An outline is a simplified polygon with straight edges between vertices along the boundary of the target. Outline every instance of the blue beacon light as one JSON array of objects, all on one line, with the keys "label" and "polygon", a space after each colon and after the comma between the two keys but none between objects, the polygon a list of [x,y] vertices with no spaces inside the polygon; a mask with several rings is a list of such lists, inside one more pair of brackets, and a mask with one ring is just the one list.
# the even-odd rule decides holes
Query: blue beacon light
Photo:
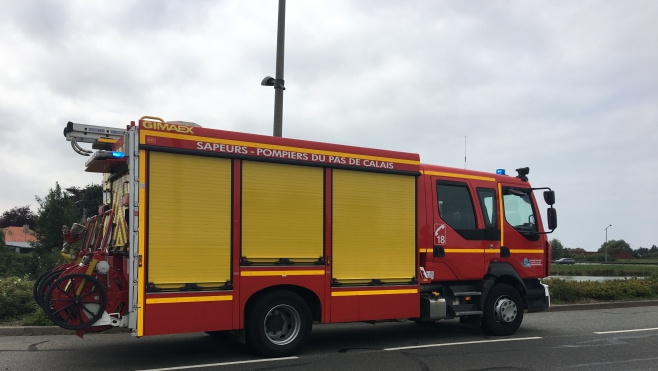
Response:
[{"label": "blue beacon light", "polygon": [[124,157],[126,155],[122,152],[114,151],[112,153],[112,157],[118,159],[120,159]]},{"label": "blue beacon light", "polygon": [[501,175],[505,175],[505,169],[497,169],[496,172],[496,174]]}]

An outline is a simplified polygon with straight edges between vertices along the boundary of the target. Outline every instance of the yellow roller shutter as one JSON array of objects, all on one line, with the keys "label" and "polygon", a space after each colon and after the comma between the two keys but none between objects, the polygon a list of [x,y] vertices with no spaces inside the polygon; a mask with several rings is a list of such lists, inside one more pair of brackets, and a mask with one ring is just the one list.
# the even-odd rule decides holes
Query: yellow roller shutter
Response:
[{"label": "yellow roller shutter", "polygon": [[148,281],[153,283],[159,288],[178,288],[187,284],[196,284],[203,287],[215,287],[223,285],[230,278],[231,245],[231,160],[225,159],[164,153],[150,152],[148,203],[148,242],[147,267]]},{"label": "yellow roller shutter", "polygon": [[242,170],[242,256],[253,262],[273,262],[283,258],[296,262],[313,262],[323,256],[323,168],[248,161],[243,161]]},{"label": "yellow roller shutter", "polygon": [[384,282],[406,282],[415,276],[415,177],[409,176],[341,170],[333,170],[333,277],[341,282],[368,282],[374,279],[378,279]]}]

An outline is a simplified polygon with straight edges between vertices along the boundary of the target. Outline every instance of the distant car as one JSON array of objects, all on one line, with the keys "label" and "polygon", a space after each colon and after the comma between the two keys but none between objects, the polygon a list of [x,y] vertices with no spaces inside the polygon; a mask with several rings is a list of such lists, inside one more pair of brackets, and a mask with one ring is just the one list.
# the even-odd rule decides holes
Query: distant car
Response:
[{"label": "distant car", "polygon": [[575,262],[573,258],[562,258],[555,261],[555,264],[575,264]]}]

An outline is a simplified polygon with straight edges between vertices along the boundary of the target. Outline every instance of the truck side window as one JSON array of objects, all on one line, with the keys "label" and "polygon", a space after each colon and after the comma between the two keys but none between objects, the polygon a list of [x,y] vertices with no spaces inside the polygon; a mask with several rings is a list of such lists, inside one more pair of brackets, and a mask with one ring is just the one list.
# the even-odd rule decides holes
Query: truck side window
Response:
[{"label": "truck side window", "polygon": [[439,214],[442,220],[454,229],[477,229],[476,220],[472,201],[469,190],[466,184],[460,183],[437,183],[437,194]]},{"label": "truck side window", "polygon": [[478,188],[477,193],[482,213],[484,219],[485,229],[489,230],[493,230],[497,229],[497,216],[496,209],[497,205],[496,200],[496,190],[492,189],[484,188]]},{"label": "truck side window", "polygon": [[537,232],[537,228],[536,219],[532,203],[531,195],[524,190],[514,189],[505,189],[503,194],[505,217],[508,223],[515,229],[522,233],[525,232]]}]

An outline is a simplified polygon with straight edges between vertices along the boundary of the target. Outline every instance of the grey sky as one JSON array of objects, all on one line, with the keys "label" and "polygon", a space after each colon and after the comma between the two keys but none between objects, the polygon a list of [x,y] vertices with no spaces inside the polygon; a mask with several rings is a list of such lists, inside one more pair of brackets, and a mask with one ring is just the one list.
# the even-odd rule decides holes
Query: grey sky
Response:
[{"label": "grey sky", "polygon": [[[467,139],[468,168],[485,171],[529,166],[531,184],[556,189],[559,227],[554,235],[567,246],[596,250],[604,240],[607,224],[609,239],[625,239],[634,248],[656,244],[658,167],[658,3],[651,1],[328,1],[288,0],[283,134],[289,137],[420,153],[422,162],[458,167],[464,167],[464,135]],[[9,1],[0,4],[0,211],[30,203],[36,211],[35,195],[43,196],[58,180],[64,187],[101,181],[98,175],[84,173],[84,158],[74,153],[61,134],[66,121],[120,127],[144,115],[196,122],[206,127],[271,135],[274,90],[258,85],[264,76],[274,74],[277,1]]]}]

